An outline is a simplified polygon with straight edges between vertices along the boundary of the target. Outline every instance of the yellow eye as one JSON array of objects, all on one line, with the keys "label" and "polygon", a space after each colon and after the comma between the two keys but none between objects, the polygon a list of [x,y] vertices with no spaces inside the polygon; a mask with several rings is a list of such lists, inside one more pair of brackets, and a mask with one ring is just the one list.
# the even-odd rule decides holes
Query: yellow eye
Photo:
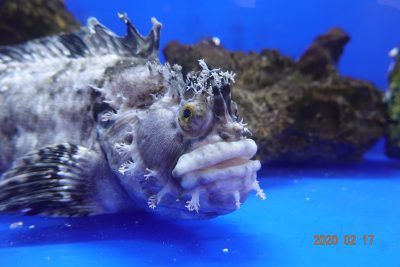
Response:
[{"label": "yellow eye", "polygon": [[210,127],[212,120],[212,112],[206,107],[204,102],[195,101],[186,103],[180,108],[178,120],[181,129],[187,134],[193,136],[198,136],[204,133]]},{"label": "yellow eye", "polygon": [[188,123],[189,123],[194,114],[194,108],[190,105],[186,104],[181,110],[181,112],[180,116],[182,121],[187,124]]}]

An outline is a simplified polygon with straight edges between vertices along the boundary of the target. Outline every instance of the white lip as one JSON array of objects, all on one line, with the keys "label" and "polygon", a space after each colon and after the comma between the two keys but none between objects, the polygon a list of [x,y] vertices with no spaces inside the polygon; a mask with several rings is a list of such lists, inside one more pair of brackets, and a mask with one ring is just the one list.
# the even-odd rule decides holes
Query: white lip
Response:
[{"label": "white lip", "polygon": [[171,174],[175,177],[182,177],[182,186],[187,189],[195,187],[199,183],[209,183],[219,179],[227,179],[231,177],[246,177],[251,173],[253,173],[260,169],[261,165],[258,160],[249,160],[254,156],[257,151],[257,145],[253,140],[249,139],[242,140],[231,142],[219,142],[205,145],[181,156]]},{"label": "white lip", "polygon": [[228,142],[219,142],[205,145],[194,150],[181,156],[171,174],[175,177],[179,177],[188,172],[207,167],[235,158],[242,158],[249,159],[253,157],[257,151],[257,145],[253,140],[249,139],[238,140],[240,141]]},{"label": "white lip", "polygon": [[218,166],[197,170],[184,174],[182,180],[181,184],[183,188],[188,189],[194,188],[199,184],[207,184],[219,180],[231,179],[237,177],[239,178],[244,177],[249,177],[261,168],[261,163],[257,160],[248,160],[240,164],[227,167],[218,168]]}]

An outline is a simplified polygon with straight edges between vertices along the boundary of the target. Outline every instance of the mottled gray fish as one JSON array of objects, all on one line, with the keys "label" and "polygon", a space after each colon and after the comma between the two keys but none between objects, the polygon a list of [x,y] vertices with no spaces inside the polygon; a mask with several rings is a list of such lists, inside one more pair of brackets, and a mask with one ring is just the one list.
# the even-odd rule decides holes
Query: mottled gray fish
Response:
[{"label": "mottled gray fish", "polygon": [[127,35],[120,38],[93,18],[89,19],[87,26],[76,32],[31,41],[25,44],[0,48],[0,170],[3,174],[0,183],[0,211],[33,215],[37,214],[49,216],[79,216],[140,210],[146,209],[165,216],[184,218],[209,218],[235,211],[253,190],[262,198],[266,197],[255,178],[260,166],[259,160],[249,160],[255,155],[257,147],[254,141],[248,138],[249,131],[238,115],[235,103],[231,100],[230,87],[234,77],[233,73],[211,69],[200,59],[202,71],[191,73],[184,80],[180,67],[161,64],[158,59],[159,36],[161,25],[156,19],[152,19],[153,27],[149,35],[144,38],[124,15],[119,16],[127,26]]}]

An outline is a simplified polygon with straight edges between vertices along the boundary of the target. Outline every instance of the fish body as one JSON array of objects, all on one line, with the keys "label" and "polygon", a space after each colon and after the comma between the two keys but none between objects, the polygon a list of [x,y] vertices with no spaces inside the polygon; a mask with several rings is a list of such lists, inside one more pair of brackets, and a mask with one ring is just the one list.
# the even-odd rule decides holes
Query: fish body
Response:
[{"label": "fish body", "polygon": [[77,32],[35,40],[25,44],[0,48],[0,170],[3,174],[0,180],[0,211],[30,215],[61,216],[79,216],[132,211],[146,209],[164,216],[182,218],[209,218],[229,213],[239,208],[251,191],[256,191],[261,198],[265,196],[256,179],[256,173],[260,166],[259,160],[251,160],[257,149],[255,142],[248,138],[249,132],[238,114],[235,103],[231,100],[230,87],[234,77],[233,73],[211,69],[201,60],[202,71],[190,74],[184,79],[180,67],[160,63],[158,59],[159,39],[161,24],[153,18],[153,28],[147,36],[142,36],[124,14],[119,16],[127,26],[127,36],[121,37],[117,36],[93,18],[88,20],[88,25]]}]

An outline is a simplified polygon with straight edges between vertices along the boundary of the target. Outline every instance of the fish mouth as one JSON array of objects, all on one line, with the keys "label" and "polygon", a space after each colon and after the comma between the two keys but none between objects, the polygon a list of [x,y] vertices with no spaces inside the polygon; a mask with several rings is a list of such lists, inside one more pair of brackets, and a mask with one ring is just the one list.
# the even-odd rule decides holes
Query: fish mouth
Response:
[{"label": "fish mouth", "polygon": [[[254,175],[261,167],[259,160],[249,160],[257,153],[257,145],[252,139],[242,139],[242,140],[229,142],[222,141],[205,145],[202,146],[182,155],[179,159],[171,174],[176,178],[181,177],[181,186],[186,190],[191,190],[201,185],[206,185],[218,181],[230,179],[240,179],[248,177],[254,177]],[[235,188],[230,188],[232,189],[227,191],[235,190]]]}]

